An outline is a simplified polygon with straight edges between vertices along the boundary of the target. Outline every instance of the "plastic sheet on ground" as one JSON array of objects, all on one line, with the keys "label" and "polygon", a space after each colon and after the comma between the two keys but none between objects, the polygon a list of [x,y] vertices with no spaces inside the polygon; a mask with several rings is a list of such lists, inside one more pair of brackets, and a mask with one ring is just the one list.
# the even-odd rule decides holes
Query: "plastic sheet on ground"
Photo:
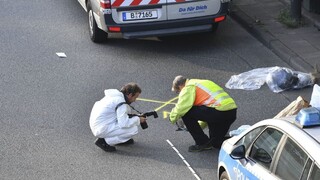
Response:
[{"label": "plastic sheet on ground", "polygon": [[233,75],[226,84],[225,86],[230,89],[236,89],[253,90],[260,89],[262,85],[266,83],[273,92],[278,93],[286,90],[293,89],[298,89],[306,87],[314,84],[314,77],[310,74],[297,71],[293,71],[289,68],[274,66],[276,67],[257,68],[237,75]]}]

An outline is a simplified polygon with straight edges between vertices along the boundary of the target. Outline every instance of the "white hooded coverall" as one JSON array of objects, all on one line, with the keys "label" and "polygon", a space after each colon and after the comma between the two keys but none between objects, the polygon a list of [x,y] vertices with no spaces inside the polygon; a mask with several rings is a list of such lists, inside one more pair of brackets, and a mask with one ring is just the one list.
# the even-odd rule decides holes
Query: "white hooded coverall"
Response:
[{"label": "white hooded coverall", "polygon": [[104,138],[107,143],[112,146],[121,143],[125,142],[132,138],[132,137],[138,133],[138,127],[140,124],[140,117],[136,116],[129,118],[128,113],[129,115],[132,109],[126,104],[119,106],[116,111],[116,106],[120,103],[125,102],[124,94],[116,89],[109,89],[104,91],[105,97],[95,103],[92,109],[89,122],[93,135],[99,138]]}]

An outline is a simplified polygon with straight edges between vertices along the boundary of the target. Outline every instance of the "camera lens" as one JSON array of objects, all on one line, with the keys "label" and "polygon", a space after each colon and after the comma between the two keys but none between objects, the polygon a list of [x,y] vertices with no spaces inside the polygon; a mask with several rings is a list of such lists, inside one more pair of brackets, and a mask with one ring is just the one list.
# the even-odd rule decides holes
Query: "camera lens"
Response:
[{"label": "camera lens", "polygon": [[144,129],[148,128],[148,125],[145,121],[144,123],[140,123],[142,129]]}]

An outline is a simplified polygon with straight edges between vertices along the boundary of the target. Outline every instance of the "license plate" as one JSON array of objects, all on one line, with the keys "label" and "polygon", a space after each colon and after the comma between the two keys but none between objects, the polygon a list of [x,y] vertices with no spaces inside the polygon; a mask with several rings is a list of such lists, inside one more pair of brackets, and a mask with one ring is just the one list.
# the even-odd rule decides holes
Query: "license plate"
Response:
[{"label": "license plate", "polygon": [[137,20],[150,19],[154,19],[158,18],[158,14],[156,10],[146,10],[142,11],[134,11],[126,12],[122,12],[123,20],[124,21]]}]

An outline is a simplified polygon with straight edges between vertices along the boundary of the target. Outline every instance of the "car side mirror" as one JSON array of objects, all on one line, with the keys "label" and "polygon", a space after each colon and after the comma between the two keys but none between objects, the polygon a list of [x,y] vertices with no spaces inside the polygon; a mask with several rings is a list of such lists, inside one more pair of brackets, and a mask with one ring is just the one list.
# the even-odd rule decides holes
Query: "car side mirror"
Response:
[{"label": "car side mirror", "polygon": [[254,155],[253,158],[261,162],[266,164],[270,164],[272,160],[271,156],[266,152],[267,151],[261,148],[259,148]]},{"label": "car side mirror", "polygon": [[237,159],[241,159],[245,158],[245,147],[244,145],[240,145],[240,146],[235,147],[232,151],[230,155],[232,157],[230,158]]}]

